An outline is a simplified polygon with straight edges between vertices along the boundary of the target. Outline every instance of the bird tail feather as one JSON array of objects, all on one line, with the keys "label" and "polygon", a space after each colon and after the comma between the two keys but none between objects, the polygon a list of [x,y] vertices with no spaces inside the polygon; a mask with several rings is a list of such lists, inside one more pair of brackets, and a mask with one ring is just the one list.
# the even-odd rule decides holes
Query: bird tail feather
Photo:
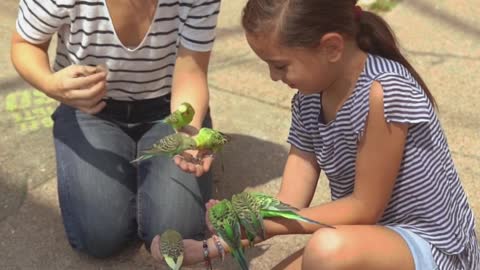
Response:
[{"label": "bird tail feather", "polygon": [[241,269],[244,270],[249,270],[248,262],[247,261],[244,254],[241,250],[242,249],[236,249],[232,251],[232,254],[238,263]]}]

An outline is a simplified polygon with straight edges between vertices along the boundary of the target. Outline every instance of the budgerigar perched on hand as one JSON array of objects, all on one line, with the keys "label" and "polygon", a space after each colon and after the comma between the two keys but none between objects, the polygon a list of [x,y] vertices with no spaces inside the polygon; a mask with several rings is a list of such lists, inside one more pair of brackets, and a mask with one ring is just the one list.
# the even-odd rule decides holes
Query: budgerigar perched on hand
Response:
[{"label": "budgerigar perched on hand", "polygon": [[237,216],[230,201],[224,199],[209,209],[208,216],[209,220],[215,231],[218,235],[229,247],[235,260],[238,262],[242,270],[247,270],[249,269],[247,260],[246,260],[241,243],[241,229],[239,221]]},{"label": "budgerigar perched on hand", "polygon": [[241,225],[245,228],[247,239],[249,240],[250,246],[253,246],[255,237],[257,236],[261,239],[265,239],[265,231],[262,218],[260,205],[250,193],[246,192],[244,192],[237,194],[233,195],[231,201],[234,209],[237,215]]},{"label": "budgerigar perched on hand", "polygon": [[335,228],[335,227],[312,220],[302,216],[297,213],[300,210],[296,208],[282,202],[276,198],[272,196],[263,193],[255,192],[250,193],[260,205],[262,217],[266,218],[273,217],[279,217],[301,221],[308,223],[324,226],[324,227]]},{"label": "budgerigar perched on hand", "polygon": [[197,149],[202,150],[208,149],[215,153],[216,152],[222,149],[225,144],[229,141],[229,137],[226,135],[216,130],[209,128],[204,127],[199,130],[198,134],[194,137],[195,140],[197,145]]},{"label": "budgerigar perched on hand", "polygon": [[181,234],[174,230],[169,229],[161,234],[160,243],[160,251],[165,261],[169,267],[173,270],[177,270],[181,268],[183,261],[184,255],[184,251],[183,240]]},{"label": "budgerigar perched on hand", "polygon": [[187,150],[196,149],[196,143],[194,139],[184,134],[179,133],[175,133],[164,137],[159,140],[153,145],[151,149],[143,151],[141,156],[131,162],[133,163],[149,159],[153,157],[161,154],[165,154],[171,157],[182,153]]},{"label": "budgerigar perched on hand", "polygon": [[163,120],[163,122],[169,124],[171,127],[177,131],[191,123],[193,119],[195,112],[195,111],[191,104],[190,104],[186,102],[181,103],[178,108]]}]

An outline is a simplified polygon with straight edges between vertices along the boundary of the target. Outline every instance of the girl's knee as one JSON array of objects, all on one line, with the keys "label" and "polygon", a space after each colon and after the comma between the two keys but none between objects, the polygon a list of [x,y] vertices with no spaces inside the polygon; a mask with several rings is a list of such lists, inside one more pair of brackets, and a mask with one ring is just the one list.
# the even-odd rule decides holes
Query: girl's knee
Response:
[{"label": "girl's knee", "polygon": [[320,264],[327,269],[338,269],[337,265],[346,259],[346,246],[347,240],[338,230],[330,229],[320,229],[314,233],[306,245],[304,253],[303,262],[305,269],[315,269]]}]

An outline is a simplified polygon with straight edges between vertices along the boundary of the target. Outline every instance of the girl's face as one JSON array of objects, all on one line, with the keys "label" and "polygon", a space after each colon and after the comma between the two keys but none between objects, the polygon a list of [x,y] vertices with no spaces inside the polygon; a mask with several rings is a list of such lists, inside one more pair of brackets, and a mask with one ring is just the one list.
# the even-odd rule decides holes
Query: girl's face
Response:
[{"label": "girl's face", "polygon": [[273,39],[275,38],[258,35],[251,35],[247,33],[246,37],[250,46],[257,55],[260,58],[268,64],[271,78],[274,81],[281,81],[293,89],[297,89],[304,94],[308,94],[319,93],[326,89],[334,83],[338,68],[334,60],[332,63],[331,53],[327,47],[320,45],[313,48],[295,48],[280,46]]}]

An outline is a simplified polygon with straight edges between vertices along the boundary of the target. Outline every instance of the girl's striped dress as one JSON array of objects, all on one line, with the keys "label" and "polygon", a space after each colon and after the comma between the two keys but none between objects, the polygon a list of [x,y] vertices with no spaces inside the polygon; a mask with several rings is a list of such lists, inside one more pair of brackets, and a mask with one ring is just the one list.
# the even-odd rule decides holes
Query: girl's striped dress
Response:
[{"label": "girl's striped dress", "polygon": [[336,119],[325,125],[321,120],[321,94],[304,95],[297,92],[292,101],[292,123],[287,141],[301,150],[315,153],[319,165],[329,179],[332,201],[344,197],[352,193],[355,179],[355,165],[358,143],[364,131],[369,108],[369,94],[373,80],[379,82],[384,90],[384,115],[387,122],[407,123],[409,127],[403,158],[392,196],[379,224],[405,228],[419,235],[431,244],[433,256],[440,270],[453,269],[469,270],[480,269],[480,252],[474,228],[474,218],[452,160],[445,135],[441,127],[433,106],[420,86],[405,67],[398,63],[375,55],[368,55],[366,63],[353,92],[337,113]]}]

